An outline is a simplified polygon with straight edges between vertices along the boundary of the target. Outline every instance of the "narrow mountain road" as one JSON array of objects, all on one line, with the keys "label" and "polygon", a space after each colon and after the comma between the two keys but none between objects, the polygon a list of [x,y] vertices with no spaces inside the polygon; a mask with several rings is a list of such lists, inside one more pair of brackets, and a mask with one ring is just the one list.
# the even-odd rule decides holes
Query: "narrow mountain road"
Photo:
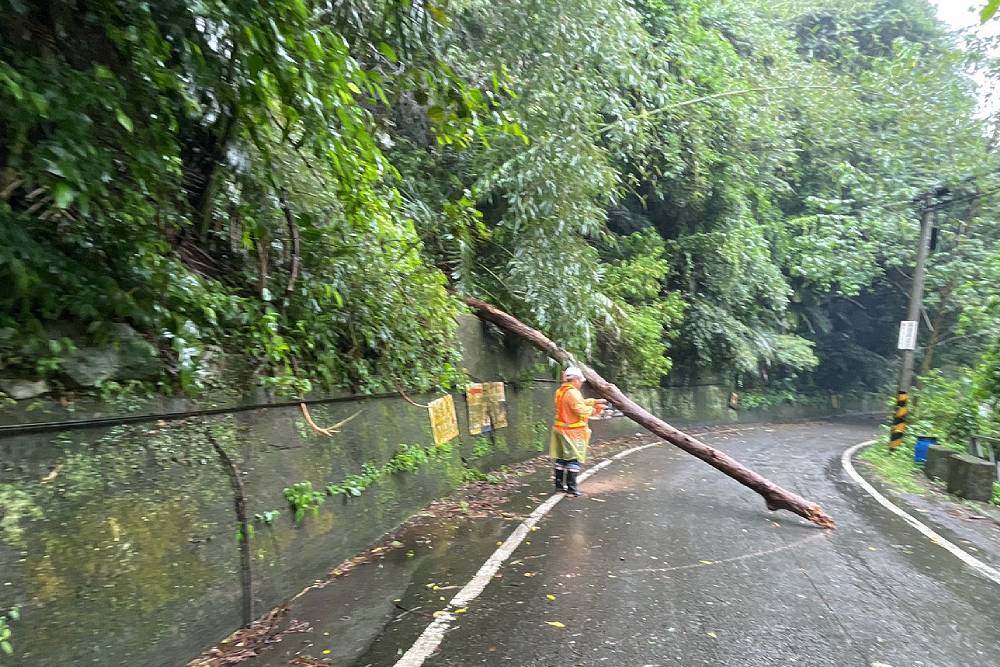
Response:
[{"label": "narrow mountain road", "polygon": [[[664,445],[637,452],[600,471],[585,484],[588,497],[558,503],[475,601],[470,602],[426,664],[430,666],[505,665],[540,666],[790,665],[977,666],[1000,664],[1000,635],[996,630],[996,613],[1000,606],[1000,586],[984,579],[867,496],[841,471],[840,454],[850,445],[872,437],[871,425],[815,424],[763,427],[728,435],[707,435],[706,439],[781,484],[821,503],[839,522],[836,532],[821,531],[790,515],[765,513],[757,496],[690,457]],[[377,641],[355,665],[393,665],[420,624]]]},{"label": "narrow mountain road", "polygon": [[[469,521],[434,539],[418,557],[386,562],[307,604],[299,614],[313,625],[314,632],[286,640],[256,664],[283,665],[296,654],[323,658],[323,646],[335,666],[464,667],[475,665],[534,667],[594,666],[637,667],[695,666],[982,667],[1000,664],[1000,635],[997,631],[1000,588],[866,495],[842,470],[840,456],[850,446],[873,437],[877,428],[869,423],[816,422],[806,424],[742,427],[705,434],[703,438],[777,482],[822,505],[839,523],[835,531],[823,531],[789,513],[769,513],[755,494],[667,444],[636,451],[597,472],[582,487],[587,497],[559,501],[543,516],[475,598],[463,603],[446,619],[431,612],[444,609],[511,532],[511,524]],[[525,514],[548,496],[519,500]],[[946,531],[943,536],[975,551]]]}]

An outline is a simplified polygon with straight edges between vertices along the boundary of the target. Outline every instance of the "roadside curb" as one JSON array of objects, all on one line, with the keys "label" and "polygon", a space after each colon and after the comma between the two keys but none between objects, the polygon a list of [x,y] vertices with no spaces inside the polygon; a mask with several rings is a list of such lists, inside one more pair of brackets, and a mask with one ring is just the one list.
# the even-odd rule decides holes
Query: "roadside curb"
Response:
[{"label": "roadside curb", "polygon": [[912,527],[928,538],[933,543],[943,548],[970,567],[979,575],[991,581],[996,584],[1000,585],[1000,571],[987,564],[946,539],[929,527],[890,501],[858,473],[853,464],[852,458],[856,452],[875,443],[874,439],[851,446],[841,454],[841,463],[844,470],[852,480],[884,507],[901,518]]}]

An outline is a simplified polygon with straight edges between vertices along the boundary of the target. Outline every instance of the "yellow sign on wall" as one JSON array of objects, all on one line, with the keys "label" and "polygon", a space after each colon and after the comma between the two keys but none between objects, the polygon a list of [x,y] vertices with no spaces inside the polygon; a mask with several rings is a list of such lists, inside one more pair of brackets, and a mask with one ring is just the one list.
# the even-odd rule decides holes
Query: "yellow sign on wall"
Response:
[{"label": "yellow sign on wall", "polygon": [[505,400],[505,390],[503,382],[495,382],[491,383],[473,383],[468,386],[466,395],[467,399],[469,418],[469,429],[471,434],[476,435],[507,426],[507,420]]},{"label": "yellow sign on wall", "polygon": [[428,407],[434,440],[436,445],[444,444],[459,435],[457,416],[453,399],[450,394],[429,403]]}]

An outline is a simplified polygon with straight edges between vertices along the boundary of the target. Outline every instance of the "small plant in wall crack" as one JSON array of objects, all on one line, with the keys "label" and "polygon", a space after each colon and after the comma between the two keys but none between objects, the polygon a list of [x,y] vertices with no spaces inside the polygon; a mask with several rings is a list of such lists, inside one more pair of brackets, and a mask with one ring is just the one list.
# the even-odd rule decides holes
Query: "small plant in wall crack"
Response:
[{"label": "small plant in wall crack", "polygon": [[281,515],[281,512],[277,510],[270,510],[254,514],[254,521],[267,526],[273,525],[274,520]]},{"label": "small plant in wall crack", "polygon": [[398,451],[387,463],[384,467],[385,472],[389,473],[406,472],[413,472],[428,461],[431,457],[426,448],[416,445],[401,444]]},{"label": "small plant in wall crack", "polygon": [[319,507],[325,500],[324,494],[313,489],[311,482],[305,481],[293,485],[284,489],[284,495],[290,506],[293,511],[293,515],[296,522],[301,521],[307,512],[318,513]]},{"label": "small plant in wall crack", "polygon": [[[360,472],[349,475],[339,482],[330,484],[325,487],[325,495],[333,497],[342,496],[347,499],[359,497],[375,483],[390,475],[415,472],[428,462],[449,457],[453,450],[447,445],[424,447],[419,445],[401,444],[397,452],[383,465],[379,466],[369,463],[363,464]],[[295,520],[300,521],[308,511],[317,512],[324,499],[324,494],[313,489],[310,482],[300,482],[285,489],[284,494],[295,514]],[[258,514],[254,520],[270,525],[269,521],[264,520],[264,515]]]},{"label": "small plant in wall crack", "polygon": [[338,484],[332,484],[327,487],[327,494],[331,496],[342,495],[346,497],[358,497],[373,484],[383,477],[383,471],[368,464],[363,465],[361,473],[349,475],[343,481]]},{"label": "small plant in wall crack", "polygon": [[12,631],[11,624],[19,620],[20,614],[18,608],[14,608],[4,613],[0,613],[0,665],[4,656],[9,657],[13,655],[14,651],[12,641]]},{"label": "small plant in wall crack", "polygon": [[388,475],[407,472],[414,472],[428,462],[443,455],[441,451],[443,447],[424,447],[417,445],[401,444],[397,453],[381,467],[377,467],[371,464],[364,464],[360,473],[350,475],[338,483],[328,485],[326,489],[328,495],[333,496],[343,495],[347,498],[358,497],[372,485]]}]

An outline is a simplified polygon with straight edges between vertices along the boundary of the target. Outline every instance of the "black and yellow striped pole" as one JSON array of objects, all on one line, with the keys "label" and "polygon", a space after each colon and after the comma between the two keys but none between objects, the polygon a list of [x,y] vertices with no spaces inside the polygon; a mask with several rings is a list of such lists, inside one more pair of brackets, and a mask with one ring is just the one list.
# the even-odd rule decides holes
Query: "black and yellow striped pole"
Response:
[{"label": "black and yellow striped pole", "polygon": [[907,319],[900,324],[898,347],[903,353],[899,387],[891,431],[889,445],[890,452],[897,450],[902,444],[906,429],[906,420],[909,410],[908,400],[913,378],[915,348],[919,329],[919,321],[924,283],[925,265],[928,254],[934,208],[931,203],[931,195],[927,194],[921,212],[919,242],[909,302]]},{"label": "black and yellow striped pole", "polygon": [[896,409],[893,418],[889,444],[890,450],[895,450],[902,444],[902,440],[906,429],[906,417],[908,413],[908,393],[901,391],[897,394]]}]

